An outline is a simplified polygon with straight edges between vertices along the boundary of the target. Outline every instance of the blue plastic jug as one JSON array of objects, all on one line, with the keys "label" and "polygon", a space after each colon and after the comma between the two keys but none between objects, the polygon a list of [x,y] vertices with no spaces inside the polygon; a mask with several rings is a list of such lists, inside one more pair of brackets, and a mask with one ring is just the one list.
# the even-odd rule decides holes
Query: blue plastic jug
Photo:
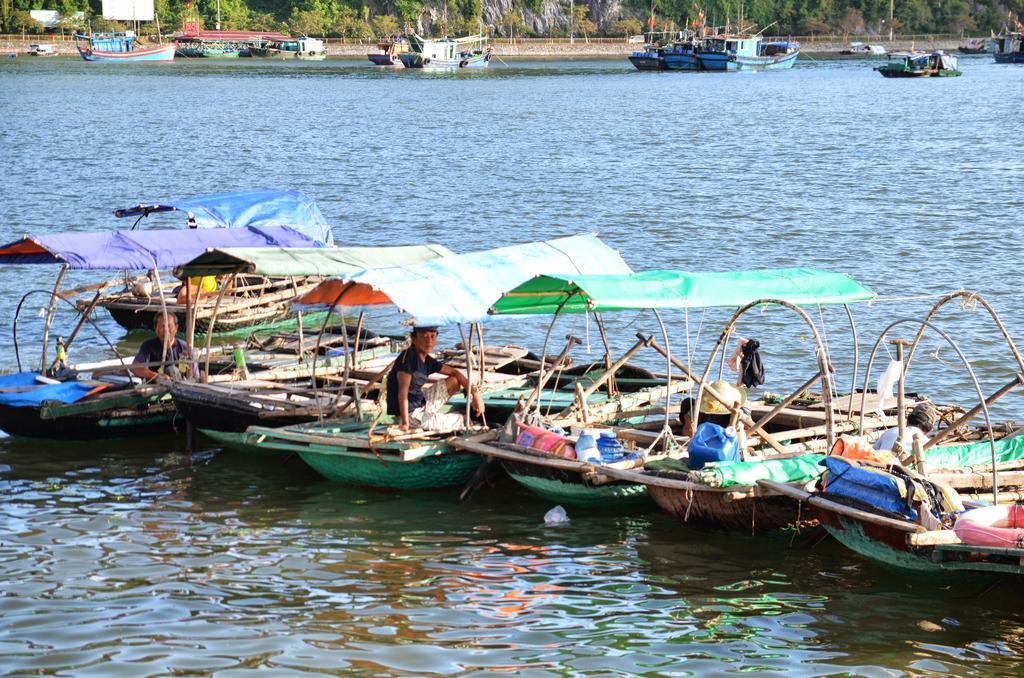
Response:
[{"label": "blue plastic jug", "polygon": [[597,443],[598,451],[600,452],[602,463],[611,463],[619,461],[623,458],[625,451],[624,447],[617,439],[614,431],[605,431],[600,434]]},{"label": "blue plastic jug", "polygon": [[720,425],[705,421],[698,426],[688,446],[689,457],[688,464],[692,470],[701,470],[707,462],[736,461],[740,459],[739,443],[735,431],[732,427],[724,428]]},{"label": "blue plastic jug", "polygon": [[578,438],[575,445],[576,455],[578,460],[590,463],[600,463],[601,457],[594,436],[587,433],[582,433]]}]

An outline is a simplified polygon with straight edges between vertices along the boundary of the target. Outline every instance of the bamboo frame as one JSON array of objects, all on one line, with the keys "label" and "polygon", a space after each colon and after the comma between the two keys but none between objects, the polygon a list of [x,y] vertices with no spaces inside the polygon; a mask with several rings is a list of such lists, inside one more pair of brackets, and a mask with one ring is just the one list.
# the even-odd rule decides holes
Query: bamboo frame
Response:
[{"label": "bamboo frame", "polygon": [[[791,310],[803,319],[810,329],[814,340],[816,356],[823,382],[822,399],[826,415],[826,438],[829,449],[835,443],[835,424],[832,403],[832,386],[831,373],[834,371],[827,358],[827,354],[816,326],[808,314],[796,305],[777,299],[766,298],[749,303],[736,311],[726,325],[713,348],[701,379],[697,381],[698,385],[696,401],[699,405],[703,392],[708,389],[707,379],[718,351],[727,340],[739,318],[750,309],[767,305],[777,305]],[[769,437],[771,446],[775,447],[778,443]],[[720,397],[716,400],[722,401]],[[733,410],[738,412],[739,408]]]}]

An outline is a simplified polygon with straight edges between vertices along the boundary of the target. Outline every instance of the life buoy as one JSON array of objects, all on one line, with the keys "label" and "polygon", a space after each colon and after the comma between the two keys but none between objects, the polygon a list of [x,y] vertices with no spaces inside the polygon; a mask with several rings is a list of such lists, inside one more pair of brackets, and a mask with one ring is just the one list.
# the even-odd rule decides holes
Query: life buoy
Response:
[{"label": "life buoy", "polygon": [[954,526],[955,535],[965,544],[1001,548],[1024,548],[1024,505],[996,505],[971,510],[962,514],[957,520]]}]

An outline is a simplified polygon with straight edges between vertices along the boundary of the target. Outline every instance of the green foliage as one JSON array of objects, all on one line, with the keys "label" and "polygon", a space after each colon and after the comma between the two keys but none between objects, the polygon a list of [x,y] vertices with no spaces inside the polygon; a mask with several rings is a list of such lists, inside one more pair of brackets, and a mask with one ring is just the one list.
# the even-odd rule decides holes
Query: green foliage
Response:
[{"label": "green foliage", "polygon": [[398,35],[402,32],[398,20],[395,16],[388,14],[382,14],[373,18],[372,23],[373,32],[379,37],[385,37]]},{"label": "green foliage", "polygon": [[[220,0],[221,27],[226,29],[275,30],[309,34],[366,37],[414,28],[425,12],[432,11],[437,19],[434,32],[476,33],[486,5],[493,9],[495,0]],[[741,5],[745,26],[755,26],[771,35],[844,34],[888,35],[889,29],[889,0],[653,0],[657,28],[683,27],[702,10],[708,24],[723,25],[727,20],[735,27]],[[893,26],[902,33],[958,33],[986,34],[1004,29],[1008,10],[1024,14],[1024,0],[897,0]],[[55,9],[67,17],[84,10],[96,31],[110,27],[101,17],[102,0],[0,0],[0,31],[42,33],[42,27],[28,17],[29,9]],[[574,35],[587,36],[597,33],[597,22],[606,34],[617,36],[641,32],[646,28],[652,0],[621,0],[621,14],[592,15],[585,3],[576,3],[572,23]],[[185,15],[199,16],[204,26],[212,29],[216,22],[216,0],[192,0],[192,9],[185,9],[188,0],[154,0],[163,32],[178,30]],[[512,0],[511,6],[503,6],[503,14],[496,27],[505,35],[522,35],[544,8],[544,0]],[[568,0],[562,0],[562,14],[549,18],[548,35],[566,35],[570,24]]]},{"label": "green foliage", "polygon": [[643,24],[638,19],[632,18],[622,19],[613,22],[610,26],[608,32],[610,35],[617,36],[621,35],[626,36],[641,34],[643,31]]}]

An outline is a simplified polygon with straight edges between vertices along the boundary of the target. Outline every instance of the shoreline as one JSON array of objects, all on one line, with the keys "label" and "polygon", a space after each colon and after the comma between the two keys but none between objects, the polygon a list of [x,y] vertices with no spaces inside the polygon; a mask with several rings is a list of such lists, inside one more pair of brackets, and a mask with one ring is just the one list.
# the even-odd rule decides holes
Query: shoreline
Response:
[{"label": "shoreline", "polygon": [[[603,38],[598,41],[588,42],[581,40],[571,43],[539,38],[541,39],[522,39],[512,42],[502,39],[492,41],[496,57],[519,59],[540,59],[625,58],[643,46],[638,44]],[[54,39],[50,36],[35,36],[27,39],[0,39],[0,52],[5,56],[11,53],[26,57],[30,44],[43,43],[53,45],[59,56],[78,56],[74,42],[69,39]],[[961,39],[938,39],[929,41],[911,40],[878,41],[874,43],[884,46],[887,52],[907,51],[915,47],[929,51],[938,49],[955,54]],[[367,54],[377,51],[376,43],[346,43],[329,39],[325,43],[328,57],[360,58],[365,59]],[[840,57],[838,52],[847,46],[847,42],[806,42],[801,44],[801,54]],[[860,58],[882,58],[869,55],[856,55]]]}]

